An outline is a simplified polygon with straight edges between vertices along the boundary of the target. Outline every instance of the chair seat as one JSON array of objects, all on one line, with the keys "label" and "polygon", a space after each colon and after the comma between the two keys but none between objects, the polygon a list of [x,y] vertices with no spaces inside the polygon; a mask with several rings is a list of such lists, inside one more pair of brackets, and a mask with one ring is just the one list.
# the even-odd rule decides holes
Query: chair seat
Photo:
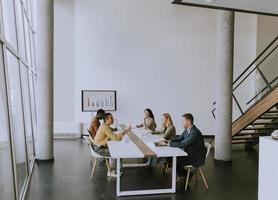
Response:
[{"label": "chair seat", "polygon": [[190,169],[194,170],[196,168],[192,166],[194,165],[187,165],[183,167],[185,168],[183,169]]},{"label": "chair seat", "polygon": [[105,158],[109,159],[111,157],[107,156],[103,156],[97,153],[91,148],[91,156],[95,158]]},{"label": "chair seat", "polygon": [[[186,182],[185,186],[185,190],[187,190],[188,185],[189,181],[190,173],[194,173],[196,177],[196,181],[197,179],[197,173],[201,173],[200,174],[205,185],[206,189],[208,189],[208,185],[205,177],[201,169],[201,166],[197,167],[195,167],[192,165],[188,165],[184,166],[184,169],[187,170]],[[211,144],[207,143],[205,143],[205,145],[207,149],[206,158],[208,157],[211,147]]]}]

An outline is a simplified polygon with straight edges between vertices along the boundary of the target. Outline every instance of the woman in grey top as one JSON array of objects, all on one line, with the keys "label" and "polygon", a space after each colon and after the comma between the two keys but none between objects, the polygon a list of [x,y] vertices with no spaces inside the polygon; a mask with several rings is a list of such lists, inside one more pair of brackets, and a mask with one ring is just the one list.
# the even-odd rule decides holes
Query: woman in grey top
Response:
[{"label": "woman in grey top", "polygon": [[150,133],[155,134],[161,134],[164,139],[166,140],[170,140],[176,137],[176,130],[174,125],[173,124],[172,119],[169,113],[165,113],[163,114],[162,123],[162,129],[158,131],[150,131]]},{"label": "woman in grey top", "polygon": [[142,128],[143,126],[146,130],[155,131],[156,127],[156,124],[153,113],[151,110],[152,109],[147,108],[146,110],[145,108],[144,115],[144,119],[143,123],[136,126],[138,128]]},{"label": "woman in grey top", "polygon": [[[148,127],[148,131],[152,134],[161,134],[161,135],[165,140],[169,140],[175,138],[176,134],[176,131],[172,121],[172,119],[169,113],[165,113],[163,114],[162,123],[162,129],[158,131],[153,130],[149,128]],[[165,158],[159,159],[153,158],[149,158],[147,163],[147,167],[155,166],[157,164],[155,163],[160,163],[162,167],[166,166],[167,162],[167,159]]]}]

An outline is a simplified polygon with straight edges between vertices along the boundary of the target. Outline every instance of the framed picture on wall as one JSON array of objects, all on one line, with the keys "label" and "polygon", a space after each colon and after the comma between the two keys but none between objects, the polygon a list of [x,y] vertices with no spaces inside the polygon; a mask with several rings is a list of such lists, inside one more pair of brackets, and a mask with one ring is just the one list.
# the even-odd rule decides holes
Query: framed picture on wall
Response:
[{"label": "framed picture on wall", "polygon": [[82,90],[81,94],[82,100],[82,112],[93,112],[99,110],[97,109],[102,109],[106,111],[116,111],[117,107],[116,96],[116,91],[114,90]]}]

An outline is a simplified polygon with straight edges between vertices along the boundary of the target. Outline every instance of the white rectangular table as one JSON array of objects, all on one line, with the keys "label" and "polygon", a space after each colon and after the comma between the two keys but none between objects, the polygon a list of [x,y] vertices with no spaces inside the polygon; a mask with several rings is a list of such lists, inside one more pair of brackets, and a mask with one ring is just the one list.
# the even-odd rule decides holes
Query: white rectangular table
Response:
[{"label": "white rectangular table", "polygon": [[116,159],[117,161],[117,177],[116,190],[117,196],[140,195],[155,194],[172,193],[176,193],[176,167],[177,157],[183,156],[187,156],[187,153],[182,150],[178,148],[168,147],[158,147],[154,145],[154,142],[158,141],[162,139],[159,135],[152,135],[148,133],[143,129],[133,129],[132,132],[140,139],[155,153],[157,157],[172,157],[173,162],[172,167],[172,188],[162,189],[136,190],[130,191],[121,191],[120,188],[121,181],[120,180],[120,173],[121,159],[142,158],[146,157],[144,154],[137,146],[127,135],[120,141],[108,141],[108,147],[110,152],[111,158]]}]

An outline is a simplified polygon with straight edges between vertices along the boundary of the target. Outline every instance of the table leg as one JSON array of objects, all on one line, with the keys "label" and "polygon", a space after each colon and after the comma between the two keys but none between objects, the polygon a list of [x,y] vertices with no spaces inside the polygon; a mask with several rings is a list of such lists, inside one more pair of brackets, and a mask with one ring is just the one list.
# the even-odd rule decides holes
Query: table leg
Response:
[{"label": "table leg", "polygon": [[177,161],[177,157],[173,157],[172,162],[172,193],[175,193],[176,191],[176,169]]},{"label": "table leg", "polygon": [[116,186],[116,190],[117,196],[120,196],[120,169],[121,167],[120,162],[121,162],[120,158],[117,158],[117,175]]},{"label": "table leg", "polygon": [[141,195],[156,194],[175,193],[176,191],[176,173],[177,157],[173,157],[172,172],[172,187],[167,189],[159,189],[141,190],[123,191],[120,190],[120,166],[121,168],[120,162],[121,162],[120,158],[117,158],[117,173],[116,190],[117,196],[126,196]]}]

